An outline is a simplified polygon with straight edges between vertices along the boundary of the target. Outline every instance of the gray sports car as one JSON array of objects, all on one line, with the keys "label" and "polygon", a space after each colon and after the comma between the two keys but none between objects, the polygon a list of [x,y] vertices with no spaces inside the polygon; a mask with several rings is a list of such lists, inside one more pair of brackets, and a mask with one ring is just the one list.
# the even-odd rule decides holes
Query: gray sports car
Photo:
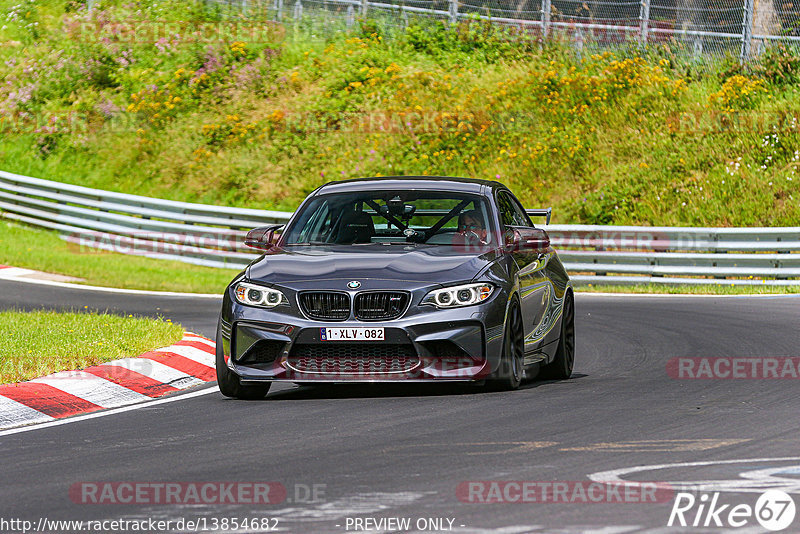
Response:
[{"label": "gray sports car", "polygon": [[246,243],[264,253],[235,278],[225,292],[218,329],[216,370],[220,392],[229,397],[262,398],[275,380],[292,382],[471,381],[499,389],[516,389],[524,378],[540,374],[557,380],[571,377],[574,359],[574,300],[569,278],[545,231],[534,226],[528,214],[548,216],[549,210],[525,210],[510,190],[498,182],[444,177],[392,177],[330,182],[311,193],[285,226],[262,227],[248,233]]}]

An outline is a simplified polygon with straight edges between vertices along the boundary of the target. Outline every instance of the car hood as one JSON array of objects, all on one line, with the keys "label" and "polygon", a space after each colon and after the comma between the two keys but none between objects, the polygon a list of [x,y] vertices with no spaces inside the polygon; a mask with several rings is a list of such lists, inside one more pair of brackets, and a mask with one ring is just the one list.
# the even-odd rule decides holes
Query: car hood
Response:
[{"label": "car hood", "polygon": [[330,246],[299,246],[276,250],[262,257],[249,267],[248,278],[254,281],[279,284],[291,283],[296,288],[313,288],[317,282],[336,279],[357,280],[362,283],[362,289],[369,289],[369,280],[404,282],[414,282],[422,284],[444,284],[472,279],[498,258],[497,250],[490,250],[483,253],[468,253],[446,246],[368,244],[364,245]]}]

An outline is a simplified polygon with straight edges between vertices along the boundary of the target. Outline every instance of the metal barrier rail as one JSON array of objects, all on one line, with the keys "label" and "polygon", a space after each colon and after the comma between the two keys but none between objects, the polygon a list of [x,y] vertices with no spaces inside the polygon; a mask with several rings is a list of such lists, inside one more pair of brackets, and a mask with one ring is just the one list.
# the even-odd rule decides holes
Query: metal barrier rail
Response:
[{"label": "metal barrier rail", "polygon": [[[172,260],[213,267],[240,269],[259,256],[243,245],[243,238],[247,230],[268,224],[288,222],[292,213],[227,207],[172,201],[105,191],[23,176],[0,171],[0,217],[56,231],[79,250],[86,248]],[[546,225],[546,229],[564,264],[578,283],[609,284],[653,283],[670,284],[735,284],[800,285],[800,262],[800,228],[705,228],[573,225]]]},{"label": "metal barrier rail", "polygon": [[225,207],[172,201],[106,191],[23,176],[0,171],[0,215],[5,218],[36,226],[58,231],[64,239],[76,246],[179,261],[212,267],[242,268],[256,257],[242,242],[247,230],[270,223],[286,223],[291,213]]},{"label": "metal barrier rail", "polygon": [[575,282],[602,285],[655,284],[672,284],[800,285],[800,280],[789,280],[800,277],[800,254],[792,254],[800,250],[800,227],[719,228],[610,226],[572,225],[550,225],[547,229],[562,261],[570,272]]}]

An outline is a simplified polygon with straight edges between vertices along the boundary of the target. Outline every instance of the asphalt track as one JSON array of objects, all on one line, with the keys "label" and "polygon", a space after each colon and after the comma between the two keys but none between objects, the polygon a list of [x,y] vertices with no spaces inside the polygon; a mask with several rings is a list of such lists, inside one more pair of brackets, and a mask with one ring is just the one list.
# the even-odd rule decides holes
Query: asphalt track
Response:
[{"label": "asphalt track", "polygon": [[[754,504],[758,494],[744,492],[745,476],[771,468],[800,483],[800,459],[779,460],[800,455],[800,402],[796,380],[674,380],[666,374],[669,358],[692,356],[797,356],[800,345],[800,297],[721,298],[643,297],[577,295],[577,357],[574,378],[565,382],[531,382],[515,392],[487,393],[473,388],[391,387],[278,387],[263,401],[234,401],[223,398],[218,392],[22,433],[0,436],[0,519],[10,519],[206,519],[273,517],[284,532],[344,532],[352,518],[411,518],[412,530],[420,518],[451,518],[454,532],[604,532],[686,532],[666,527],[673,503],[549,503],[477,504],[458,501],[457,488],[466,481],[580,481],[608,477],[598,472],[650,465],[714,461],[709,465],[661,467],[621,476],[629,480],[698,482],[727,480],[721,502]],[[288,500],[276,505],[77,504],[70,499],[69,486],[81,482],[281,482],[288,490]],[[214,333],[218,302],[206,299],[122,295],[0,282],[0,308],[70,308],[164,316],[208,337]],[[324,491],[316,503],[298,502],[295,493],[315,484]],[[738,533],[767,531],[753,521]],[[799,516],[785,532],[800,532]],[[799,483],[790,490],[800,506]],[[694,532],[722,532],[726,529],[698,528]],[[732,460],[756,460],[743,463],[717,463]]]}]

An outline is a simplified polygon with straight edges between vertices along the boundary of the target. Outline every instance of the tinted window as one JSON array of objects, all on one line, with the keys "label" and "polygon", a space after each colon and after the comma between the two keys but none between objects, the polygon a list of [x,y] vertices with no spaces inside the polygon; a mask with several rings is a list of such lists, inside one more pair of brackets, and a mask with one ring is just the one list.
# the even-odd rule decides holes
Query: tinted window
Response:
[{"label": "tinted window", "polygon": [[424,191],[378,191],[369,192],[323,194],[311,200],[284,234],[284,245],[364,244],[369,243],[407,243],[452,244],[452,235],[459,231],[459,220],[467,217],[479,228],[490,229],[486,199],[480,196],[448,192]]},{"label": "tinted window", "polygon": [[505,190],[498,193],[498,205],[503,224],[507,226],[523,226],[527,227],[532,225],[529,218],[517,200]]}]

